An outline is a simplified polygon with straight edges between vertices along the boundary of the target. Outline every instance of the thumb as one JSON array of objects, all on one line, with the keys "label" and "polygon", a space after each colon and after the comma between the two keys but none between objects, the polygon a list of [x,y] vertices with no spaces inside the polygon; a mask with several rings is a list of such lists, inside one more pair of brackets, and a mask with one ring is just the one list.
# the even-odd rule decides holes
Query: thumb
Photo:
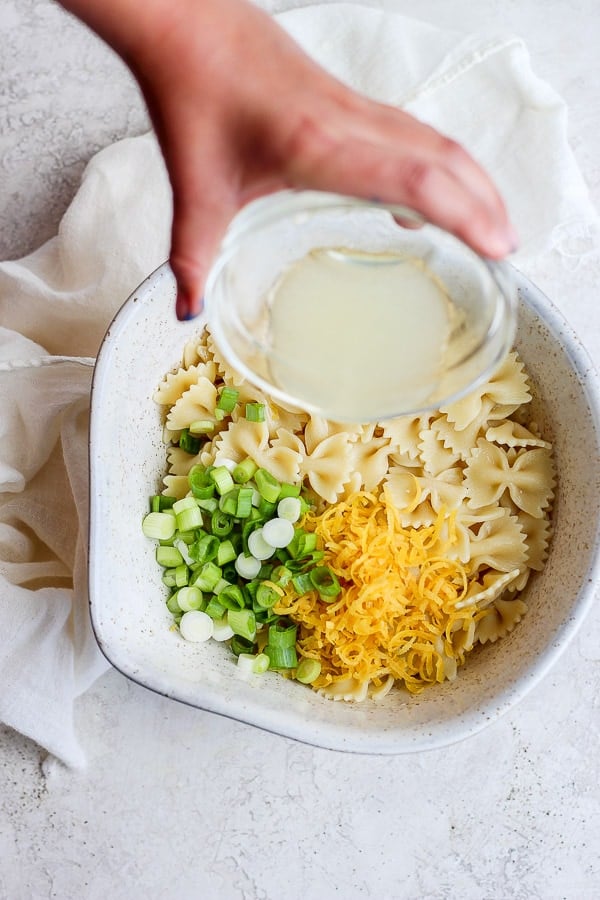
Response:
[{"label": "thumb", "polygon": [[203,307],[203,294],[207,276],[218,250],[221,240],[236,209],[227,189],[219,189],[219,184],[188,183],[186,184],[173,183],[173,219],[171,239],[170,264],[177,283],[176,315],[179,320],[187,320],[199,314]]}]

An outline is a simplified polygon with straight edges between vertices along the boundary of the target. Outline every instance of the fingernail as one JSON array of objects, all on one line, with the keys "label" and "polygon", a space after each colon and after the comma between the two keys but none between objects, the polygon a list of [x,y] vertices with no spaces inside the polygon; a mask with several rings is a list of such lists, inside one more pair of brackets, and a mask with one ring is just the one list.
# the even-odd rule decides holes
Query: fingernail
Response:
[{"label": "fingernail", "polygon": [[190,306],[187,294],[180,289],[177,293],[175,308],[177,319],[180,321],[187,321],[190,317]]},{"label": "fingernail", "polygon": [[195,302],[191,301],[187,292],[183,290],[179,290],[177,294],[176,303],[176,315],[179,321],[188,321],[198,316],[203,308],[203,298]]}]

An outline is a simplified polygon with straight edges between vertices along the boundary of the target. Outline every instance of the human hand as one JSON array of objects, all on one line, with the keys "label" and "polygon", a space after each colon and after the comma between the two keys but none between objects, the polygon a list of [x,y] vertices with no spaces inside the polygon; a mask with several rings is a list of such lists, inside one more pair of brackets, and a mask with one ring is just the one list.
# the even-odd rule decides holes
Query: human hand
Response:
[{"label": "human hand", "polygon": [[135,0],[64,0],[64,5],[83,18],[123,56],[141,85],[164,155],[173,190],[174,208],[170,262],[178,284],[177,317],[186,319],[200,312],[205,280],[229,221],[244,204],[259,196],[287,187],[324,190],[408,206],[490,258],[501,258],[517,246],[502,200],[490,179],[462,147],[402,111],[358,95],[316,65],[270,17],[245,0],[149,0],[141,6]]}]

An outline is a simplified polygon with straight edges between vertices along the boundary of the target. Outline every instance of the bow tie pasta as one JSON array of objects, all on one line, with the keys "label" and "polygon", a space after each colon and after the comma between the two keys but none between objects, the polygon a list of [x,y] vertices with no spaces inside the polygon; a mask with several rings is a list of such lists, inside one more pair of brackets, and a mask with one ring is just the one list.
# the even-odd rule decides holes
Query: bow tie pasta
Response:
[{"label": "bow tie pasta", "polygon": [[[176,504],[177,533],[162,556],[173,561],[163,577],[171,591],[167,604],[179,625],[188,610],[203,611],[215,621],[209,632],[229,641],[239,660],[256,672],[267,667],[281,669],[333,700],[380,700],[394,685],[416,693],[431,684],[453,678],[476,646],[495,642],[516,627],[528,609],[521,593],[532,572],[541,571],[548,553],[555,482],[552,448],[530,415],[531,393],[524,365],[513,351],[488,381],[468,396],[433,413],[363,425],[341,425],[277,403],[230,368],[206,328],[184,347],[181,365],[160,383],[153,397],[164,411],[167,469],[156,508]],[[202,502],[192,482],[214,489],[210,474],[219,471],[226,486]],[[301,517],[281,526],[280,499],[288,497],[286,509],[302,509]],[[224,544],[243,548],[235,561],[225,558]],[[199,560],[197,547],[212,547],[213,557]],[[273,627],[281,647],[275,653]],[[260,527],[262,545],[252,532]],[[210,585],[207,566],[215,571]]]}]

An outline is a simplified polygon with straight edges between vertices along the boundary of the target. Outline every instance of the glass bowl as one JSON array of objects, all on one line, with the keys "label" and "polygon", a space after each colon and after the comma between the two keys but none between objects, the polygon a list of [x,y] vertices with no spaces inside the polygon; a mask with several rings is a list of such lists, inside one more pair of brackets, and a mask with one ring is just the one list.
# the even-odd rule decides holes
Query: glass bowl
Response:
[{"label": "glass bowl", "polygon": [[506,264],[482,258],[454,236],[426,222],[412,210],[326,193],[283,191],[250,204],[233,220],[208,279],[205,298],[208,320],[216,342],[231,365],[252,382],[271,393],[278,400],[337,421],[368,422],[434,409],[463,395],[489,377],[511,347],[515,336],[517,302],[512,270]]}]

